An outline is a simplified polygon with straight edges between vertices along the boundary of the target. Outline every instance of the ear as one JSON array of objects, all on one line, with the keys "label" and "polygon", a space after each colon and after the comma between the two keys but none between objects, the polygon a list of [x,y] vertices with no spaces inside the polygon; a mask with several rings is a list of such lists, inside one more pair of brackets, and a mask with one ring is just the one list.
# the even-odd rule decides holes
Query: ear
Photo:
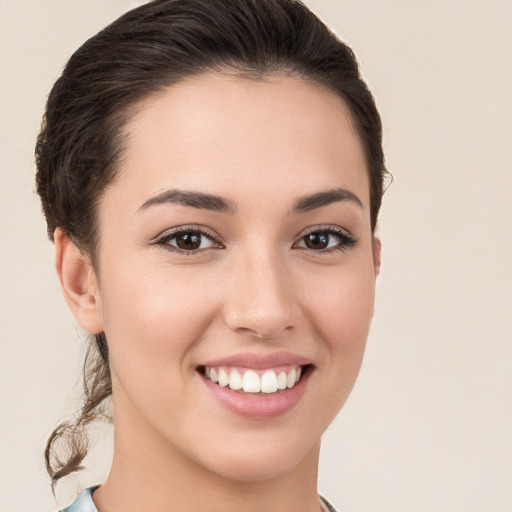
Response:
[{"label": "ear", "polygon": [[372,244],[373,257],[375,277],[377,278],[380,272],[381,264],[381,250],[382,248],[380,239],[376,237],[373,237]]},{"label": "ear", "polygon": [[67,303],[81,328],[88,333],[93,334],[103,331],[103,325],[101,314],[99,290],[96,275],[90,261],[75,245],[62,229],[58,228],[54,232],[56,270],[59,277],[63,293]]}]

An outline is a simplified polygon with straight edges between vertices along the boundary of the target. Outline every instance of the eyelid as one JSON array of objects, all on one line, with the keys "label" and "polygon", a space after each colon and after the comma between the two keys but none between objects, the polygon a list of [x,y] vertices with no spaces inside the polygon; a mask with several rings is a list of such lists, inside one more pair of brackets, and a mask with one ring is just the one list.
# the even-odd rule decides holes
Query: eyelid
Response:
[{"label": "eyelid", "polygon": [[[169,250],[189,255],[203,253],[211,249],[224,248],[224,243],[221,237],[214,231],[206,227],[199,225],[181,225],[166,230],[158,235],[153,240],[149,241],[151,245],[165,246]],[[217,245],[217,247],[211,247],[203,249],[199,249],[190,251],[183,250],[168,243],[171,240],[177,236],[186,233],[197,233],[209,239]]]},{"label": "eyelid", "polygon": [[[189,255],[197,254],[201,254],[212,249],[225,248],[225,244],[220,235],[209,228],[199,225],[181,225],[166,230],[155,237],[150,243],[152,245],[164,246],[171,251]],[[309,227],[300,233],[293,244],[291,248],[299,248],[295,246],[309,234],[321,232],[337,236],[339,238],[339,242],[335,247],[323,249],[318,249],[300,248],[317,254],[322,253],[327,253],[338,250],[346,250],[357,242],[357,239],[346,229],[336,225],[317,225]],[[183,233],[197,233],[211,240],[217,246],[187,251],[173,245],[169,244],[170,240]]]},{"label": "eyelid", "polygon": [[301,238],[311,233],[318,232],[333,232],[341,234],[351,238],[353,238],[352,234],[345,228],[336,225],[326,224],[317,225],[311,226],[307,228],[299,234],[297,238]]},{"label": "eyelid", "polygon": [[327,253],[338,250],[346,250],[357,243],[357,239],[346,229],[336,225],[316,225],[308,228],[300,233],[293,244],[294,246],[301,241],[308,235],[314,233],[318,233],[318,232],[331,234],[339,237],[340,241],[335,247],[328,249],[318,250],[306,248],[300,248],[316,254]]}]

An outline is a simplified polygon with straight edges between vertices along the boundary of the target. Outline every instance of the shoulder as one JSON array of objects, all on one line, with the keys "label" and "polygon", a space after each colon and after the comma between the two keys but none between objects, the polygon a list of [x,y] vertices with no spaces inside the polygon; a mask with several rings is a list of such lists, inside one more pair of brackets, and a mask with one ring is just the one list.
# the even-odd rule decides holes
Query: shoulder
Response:
[{"label": "shoulder", "polygon": [[97,512],[97,510],[92,499],[92,493],[97,487],[91,487],[84,490],[71,505],[61,510],[60,512]]}]

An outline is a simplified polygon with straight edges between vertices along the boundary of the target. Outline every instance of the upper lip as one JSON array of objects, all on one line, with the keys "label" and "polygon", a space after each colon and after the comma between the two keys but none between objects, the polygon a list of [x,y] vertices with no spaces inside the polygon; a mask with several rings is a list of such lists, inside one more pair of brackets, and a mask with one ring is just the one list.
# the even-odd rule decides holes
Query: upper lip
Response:
[{"label": "upper lip", "polygon": [[312,363],[310,359],[296,354],[284,351],[266,354],[246,353],[236,354],[226,357],[208,361],[202,364],[207,367],[234,366],[246,368],[261,369],[269,368],[286,365],[295,365],[304,366]]}]

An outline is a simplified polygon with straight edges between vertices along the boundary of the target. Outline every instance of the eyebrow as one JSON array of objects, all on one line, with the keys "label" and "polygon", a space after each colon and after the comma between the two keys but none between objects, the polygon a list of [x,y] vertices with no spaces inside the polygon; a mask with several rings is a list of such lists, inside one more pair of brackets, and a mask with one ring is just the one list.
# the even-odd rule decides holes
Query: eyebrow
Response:
[{"label": "eyebrow", "polygon": [[[138,211],[142,211],[152,206],[170,203],[180,204],[186,206],[232,214],[236,212],[236,204],[229,200],[220,196],[194,191],[171,189],[162,192],[150,198],[144,202]],[[354,203],[363,209],[362,201],[353,193],[346,189],[340,188],[324,191],[297,198],[294,202],[289,214],[308,212],[337,202],[348,201]]]},{"label": "eyebrow", "polygon": [[152,206],[170,203],[175,203],[195,208],[211,210],[225,213],[234,214],[236,210],[236,206],[233,202],[219,196],[205,193],[172,189],[173,190],[167,190],[152,197],[145,201],[138,211],[144,210]]},{"label": "eyebrow", "polygon": [[316,193],[298,198],[293,205],[290,213],[301,213],[306,212],[338,202],[348,201],[354,203],[363,209],[363,205],[360,199],[355,194],[344,188],[337,188],[334,189]]}]

